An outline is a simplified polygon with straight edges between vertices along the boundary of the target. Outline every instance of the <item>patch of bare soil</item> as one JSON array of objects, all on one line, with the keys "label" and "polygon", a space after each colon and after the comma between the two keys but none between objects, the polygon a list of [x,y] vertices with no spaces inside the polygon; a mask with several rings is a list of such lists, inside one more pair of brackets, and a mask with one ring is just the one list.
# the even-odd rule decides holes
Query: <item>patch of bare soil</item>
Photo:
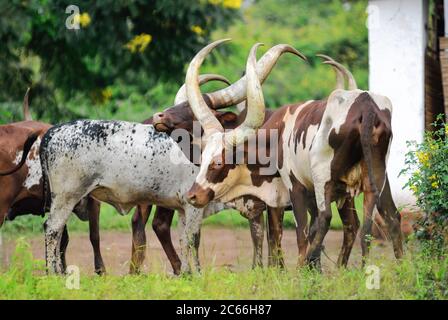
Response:
[{"label": "patch of bare soil", "polygon": [[[212,266],[219,268],[229,268],[235,271],[251,269],[253,249],[249,230],[212,227],[204,227],[201,232],[200,260],[203,267]],[[101,232],[101,244],[102,254],[109,274],[123,275],[128,273],[131,250],[131,232],[113,232]],[[93,254],[88,234],[71,234],[67,255],[67,263],[79,266],[83,274],[93,274]],[[147,232],[148,244],[143,272],[172,272],[169,262],[155,234],[148,228]],[[339,231],[329,231],[324,243],[326,255],[321,256],[324,270],[335,268],[335,264],[342,242],[343,233]],[[285,230],[282,242],[287,267],[292,268],[296,267],[298,253],[295,230]],[[392,258],[393,254],[390,243],[377,240],[374,243],[371,254]],[[43,235],[28,239],[31,245],[34,257],[38,259],[44,259],[44,241]],[[359,266],[361,258],[359,238],[354,247],[349,264],[353,266]],[[5,244],[5,265],[8,266],[15,247],[15,240],[8,240]],[[177,233],[173,230],[173,242],[178,252],[178,240]],[[265,236],[264,253],[264,261],[267,265],[267,244]]]}]

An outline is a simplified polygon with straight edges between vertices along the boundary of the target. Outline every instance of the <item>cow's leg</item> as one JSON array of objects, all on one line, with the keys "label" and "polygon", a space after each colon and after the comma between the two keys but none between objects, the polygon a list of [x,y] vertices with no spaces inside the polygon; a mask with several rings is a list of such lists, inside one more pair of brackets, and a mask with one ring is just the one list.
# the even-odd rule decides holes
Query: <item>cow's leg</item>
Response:
[{"label": "cow's leg", "polygon": [[146,224],[151,212],[152,205],[138,205],[132,219],[132,248],[130,268],[130,274],[138,274],[145,258],[146,248],[146,235],[145,228]]},{"label": "cow's leg", "polygon": [[171,229],[172,220],[174,216],[174,210],[161,207],[157,206],[154,218],[152,224],[153,229],[156,234],[171,265],[173,269],[173,273],[177,275],[180,274],[181,268],[181,261],[176,251],[172,242],[171,233]]},{"label": "cow's leg", "polygon": [[181,251],[181,273],[191,273],[191,268],[189,262],[189,255],[191,251],[193,259],[197,271],[200,271],[200,266],[198,252],[200,233],[200,229],[203,217],[203,210],[195,208],[191,206],[186,206],[183,216],[180,210],[179,213],[179,227],[180,235],[179,235]]},{"label": "cow's leg", "polygon": [[9,192],[5,190],[0,193],[0,228],[1,228],[8,215],[8,213],[10,209],[13,205],[14,198],[16,197],[17,192],[14,190],[10,190]]},{"label": "cow's leg", "polygon": [[253,218],[249,219],[250,230],[251,232],[251,236],[253,244],[253,259],[252,268],[261,267],[263,266],[263,258],[262,260],[263,253],[264,227],[263,215],[263,211],[259,212],[261,213],[255,215]]},{"label": "cow's leg", "polygon": [[369,254],[372,237],[372,227],[373,221],[372,217],[374,208],[376,203],[376,198],[375,193],[369,190],[365,190],[364,193],[363,211],[364,217],[363,226],[361,230],[360,236],[362,253],[362,264],[365,264]]},{"label": "cow's leg", "polygon": [[310,216],[310,220],[308,236],[308,243],[311,244],[316,234],[317,230],[317,223],[318,211],[315,199],[313,198],[309,198],[307,202],[307,205]]},{"label": "cow's leg", "polygon": [[186,210],[186,225],[185,230],[188,241],[188,245],[191,250],[192,254],[193,262],[195,266],[197,272],[200,272],[201,266],[200,268],[199,254],[200,234],[200,230],[202,222],[203,216],[203,209],[192,208]]},{"label": "cow's leg", "polygon": [[181,210],[179,210],[178,232],[179,236],[180,255],[181,265],[181,273],[191,273],[191,268],[189,262],[189,251],[188,240],[186,236],[186,232],[185,230],[186,226],[186,222],[185,211]]},{"label": "cow's leg", "polygon": [[88,205],[87,210],[89,214],[89,231],[90,241],[93,249],[94,255],[94,268],[95,272],[99,275],[106,274],[106,269],[102,257],[100,247],[100,238],[99,223],[100,207],[100,203],[92,198],[88,197]]},{"label": "cow's leg", "polygon": [[9,201],[5,201],[2,199],[0,199],[0,228],[1,228],[3,224],[6,219],[10,207],[10,203]]},{"label": "cow's leg", "polygon": [[269,247],[268,266],[277,266],[281,268],[285,267],[281,245],[283,226],[284,208],[278,208],[268,207],[268,239]]},{"label": "cow's leg", "polygon": [[66,251],[69,241],[69,236],[67,228],[67,227],[65,224],[61,238],[60,245],[60,256],[62,267],[62,273],[65,273],[66,271],[67,266],[66,261]]},{"label": "cow's leg", "polygon": [[392,197],[389,182],[387,175],[385,185],[379,199],[379,203],[377,207],[380,214],[384,220],[387,226],[390,235],[392,239],[395,257],[399,260],[403,254],[403,238],[400,226],[400,215],[396,207]]},{"label": "cow's leg", "polygon": [[293,184],[293,188],[290,193],[290,197],[292,204],[296,225],[296,234],[298,249],[298,261],[297,266],[303,266],[306,256],[307,247],[308,245],[306,231],[308,216],[307,218],[306,195],[306,191],[298,182]]},{"label": "cow's leg", "polygon": [[343,266],[346,267],[347,265],[352,248],[355,241],[359,226],[359,221],[354,203],[354,198],[350,197],[345,200],[344,206],[339,210],[340,217],[343,224],[343,230],[344,234],[343,243],[338,259],[337,263],[339,267]]},{"label": "cow's leg", "polygon": [[77,197],[59,196],[57,195],[53,197],[50,211],[47,220],[44,225],[45,231],[45,236],[46,262],[48,273],[62,274],[64,272],[60,254],[60,244],[63,231],[69,217],[75,206],[79,201],[81,197]]},{"label": "cow's leg", "polygon": [[333,189],[334,187],[332,182],[328,182],[324,184],[319,183],[315,183],[316,199],[320,199],[323,200],[323,206],[319,207],[318,204],[319,211],[316,223],[316,231],[313,240],[310,245],[307,255],[307,264],[312,267],[321,270],[321,256],[322,244],[325,237],[329,229],[332,216],[331,205],[331,200],[333,193]]}]

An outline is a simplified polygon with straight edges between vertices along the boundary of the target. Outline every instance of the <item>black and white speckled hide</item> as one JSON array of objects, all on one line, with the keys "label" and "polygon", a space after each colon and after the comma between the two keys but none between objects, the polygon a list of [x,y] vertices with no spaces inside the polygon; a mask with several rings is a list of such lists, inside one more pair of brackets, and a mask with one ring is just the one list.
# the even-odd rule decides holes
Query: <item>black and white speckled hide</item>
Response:
[{"label": "black and white speckled hide", "polygon": [[[46,239],[47,265],[50,272],[61,273],[60,263],[57,259],[61,231],[76,203],[89,194],[96,199],[113,205],[121,214],[127,213],[138,204],[149,203],[179,210],[180,214],[180,234],[182,271],[187,272],[191,269],[188,262],[189,252],[198,234],[203,217],[224,209],[224,204],[214,202],[202,209],[195,208],[186,201],[184,195],[194,181],[199,169],[187,159],[175,141],[164,133],[157,132],[152,125],[148,125],[118,121],[103,121],[79,120],[51,128],[43,138],[40,151],[43,171],[51,191],[51,208],[46,226]],[[197,252],[193,252],[197,269],[198,266]],[[251,210],[242,204],[240,210]]]}]

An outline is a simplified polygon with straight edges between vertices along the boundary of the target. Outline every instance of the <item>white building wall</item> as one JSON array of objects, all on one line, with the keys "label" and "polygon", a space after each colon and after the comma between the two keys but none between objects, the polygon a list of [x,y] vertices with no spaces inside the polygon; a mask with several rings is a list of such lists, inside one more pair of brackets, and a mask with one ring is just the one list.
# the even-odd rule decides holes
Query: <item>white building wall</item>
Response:
[{"label": "white building wall", "polygon": [[424,133],[424,53],[426,45],[426,37],[425,26],[427,14],[427,2],[423,0],[370,0],[368,9],[369,17],[369,90],[390,97],[393,105],[392,126],[394,136],[390,152],[388,167],[388,174],[390,179],[393,197],[398,208],[415,203],[415,199],[409,190],[401,190],[408,178],[398,176],[404,165],[404,161],[407,150],[406,141],[412,140],[421,141]]}]

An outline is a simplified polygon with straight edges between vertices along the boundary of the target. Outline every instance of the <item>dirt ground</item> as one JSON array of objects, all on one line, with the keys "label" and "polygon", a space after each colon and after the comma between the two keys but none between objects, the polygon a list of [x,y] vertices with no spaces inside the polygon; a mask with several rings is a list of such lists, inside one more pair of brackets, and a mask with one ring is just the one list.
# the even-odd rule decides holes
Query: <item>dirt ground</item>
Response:
[{"label": "dirt ground", "polygon": [[[212,266],[219,268],[229,268],[235,271],[247,270],[251,268],[253,250],[249,230],[211,227],[203,227],[201,234],[200,259],[203,267]],[[101,244],[102,254],[109,274],[123,275],[128,273],[131,248],[131,232],[101,232]],[[93,255],[88,234],[71,234],[67,255],[67,264],[73,264],[79,266],[83,274],[93,274]],[[147,230],[148,245],[143,272],[173,272],[158,240],[152,230]],[[325,270],[334,268],[342,241],[342,231],[329,231],[324,243],[325,251],[329,257],[323,255],[322,262]],[[294,268],[297,261],[297,250],[295,230],[285,230],[282,243],[288,268]],[[34,257],[38,259],[44,259],[44,243],[43,235],[29,239]],[[388,258],[392,258],[392,249],[389,242],[375,241],[372,250],[372,255],[382,255]],[[361,258],[359,240],[356,241],[349,264],[359,266]],[[10,239],[5,242],[5,266],[8,266],[15,246],[14,240]],[[178,238],[176,232],[172,232],[174,243],[178,252]],[[264,249],[264,259],[265,265],[267,260],[267,243],[265,238]]]}]

